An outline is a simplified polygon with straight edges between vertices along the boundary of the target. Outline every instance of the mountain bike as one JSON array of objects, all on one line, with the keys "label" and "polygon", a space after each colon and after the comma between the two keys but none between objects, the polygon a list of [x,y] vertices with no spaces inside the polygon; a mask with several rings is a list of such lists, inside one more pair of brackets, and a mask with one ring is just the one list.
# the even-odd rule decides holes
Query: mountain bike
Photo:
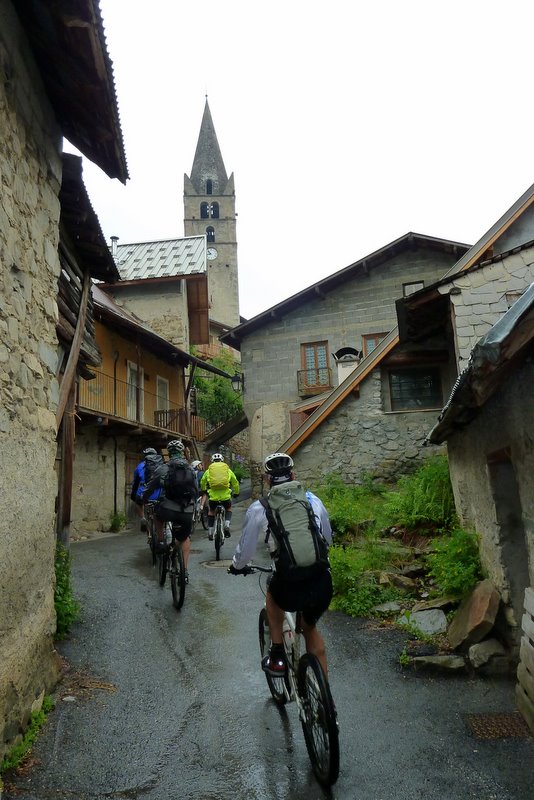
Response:
[{"label": "mountain bike", "polygon": [[204,530],[208,530],[208,513],[207,502],[201,505],[201,501],[202,497],[200,495],[195,502],[193,517],[193,530],[195,529],[196,525],[200,522]]},{"label": "mountain bike", "polygon": [[162,588],[165,584],[168,573],[172,592],[173,604],[176,609],[180,610],[183,605],[185,597],[185,590],[187,581],[181,543],[175,536],[176,531],[180,528],[180,524],[167,522],[165,525],[165,536],[171,540],[166,543],[165,550],[158,554],[159,562],[159,583]]},{"label": "mountain bike", "polygon": [[220,503],[218,503],[215,509],[214,539],[215,552],[217,561],[220,561],[220,551],[225,539],[224,527],[226,514],[224,506]]},{"label": "mountain bike", "polygon": [[[301,655],[303,644],[303,636],[301,624],[301,612],[286,612],[283,625],[283,641],[287,665],[286,675],[279,677],[274,677],[266,672],[267,683],[272,696],[277,705],[281,706],[294,701],[298,709],[299,717],[303,730],[307,751],[316,777],[323,786],[332,786],[337,780],[339,773],[339,737],[336,711],[327,679],[319,661],[314,655],[305,652]],[[260,610],[258,627],[260,650],[262,659],[269,651],[271,643],[267,614],[265,607]],[[272,573],[274,568],[252,564],[244,574],[250,574],[255,572]]]},{"label": "mountain bike", "polygon": [[147,502],[144,506],[144,514],[147,525],[147,543],[151,553],[151,561],[153,566],[155,566],[157,561],[156,538],[154,516],[155,503],[151,502]]}]

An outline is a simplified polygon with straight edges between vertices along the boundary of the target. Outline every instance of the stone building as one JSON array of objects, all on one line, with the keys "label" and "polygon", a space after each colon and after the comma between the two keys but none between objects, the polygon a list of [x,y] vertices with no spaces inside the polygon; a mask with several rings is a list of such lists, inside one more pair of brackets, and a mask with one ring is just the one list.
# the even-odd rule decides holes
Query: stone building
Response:
[{"label": "stone building", "polygon": [[20,735],[32,710],[40,707],[44,693],[57,679],[53,640],[55,628],[54,595],[55,509],[57,481],[54,469],[56,454],[56,416],[60,395],[60,371],[62,356],[57,340],[60,219],[60,192],[62,180],[62,135],[66,136],[79,150],[111,176],[126,182],[127,172],[111,68],[97,0],[64,1],[60,6],[40,0],[0,0],[0,61],[3,79],[0,83],[0,127],[2,131],[0,217],[0,324],[2,331],[0,350],[0,419],[2,472],[9,487],[0,501],[0,758]]},{"label": "stone building", "polygon": [[[220,338],[240,351],[245,380],[245,410],[249,424],[252,461],[258,465],[269,451],[287,449],[296,453],[298,473],[303,479],[317,481],[327,472],[339,473],[346,481],[358,481],[365,472],[387,479],[410,467],[420,456],[420,447],[428,429],[431,417],[443,405],[443,387],[451,387],[455,377],[445,359],[447,353],[430,351],[410,362],[409,356],[392,355],[383,370],[371,368],[377,354],[384,355],[392,349],[390,332],[396,325],[395,301],[440,278],[469,247],[456,242],[410,233],[243,323]],[[327,422],[319,430],[314,421],[327,409]]]}]

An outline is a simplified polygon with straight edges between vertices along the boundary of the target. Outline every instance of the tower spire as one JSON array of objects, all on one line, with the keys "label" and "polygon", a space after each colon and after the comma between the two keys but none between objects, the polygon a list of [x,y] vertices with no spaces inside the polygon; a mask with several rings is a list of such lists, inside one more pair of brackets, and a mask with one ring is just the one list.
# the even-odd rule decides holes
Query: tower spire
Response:
[{"label": "tower spire", "polygon": [[212,180],[213,194],[223,194],[227,184],[228,178],[218,142],[206,94],[205,106],[197,145],[190,177],[193,186],[198,193],[202,194],[208,180]]}]

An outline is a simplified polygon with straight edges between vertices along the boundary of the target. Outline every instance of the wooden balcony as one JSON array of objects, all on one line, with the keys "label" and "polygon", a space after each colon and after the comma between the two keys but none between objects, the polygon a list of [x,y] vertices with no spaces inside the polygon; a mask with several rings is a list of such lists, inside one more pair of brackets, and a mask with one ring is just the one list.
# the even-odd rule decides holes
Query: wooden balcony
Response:
[{"label": "wooden balcony", "polygon": [[95,378],[91,380],[81,379],[79,384],[78,403],[78,411],[86,411],[93,414],[129,424],[129,426],[156,428],[163,432],[172,433],[202,441],[206,438],[207,426],[206,420],[195,415],[190,415],[188,425],[188,416],[186,408],[145,390],[123,381],[117,380],[112,376],[97,372]]},{"label": "wooden balcony", "polygon": [[322,368],[317,368],[301,370],[297,371],[298,394],[302,397],[307,397],[321,394],[333,389],[332,374],[332,370],[327,367]]}]

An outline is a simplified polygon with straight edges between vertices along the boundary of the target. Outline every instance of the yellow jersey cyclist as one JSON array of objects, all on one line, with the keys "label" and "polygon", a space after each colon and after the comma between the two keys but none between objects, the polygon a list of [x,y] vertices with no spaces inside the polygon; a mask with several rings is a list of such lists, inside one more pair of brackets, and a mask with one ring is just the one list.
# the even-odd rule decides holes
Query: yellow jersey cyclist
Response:
[{"label": "yellow jersey cyclist", "polygon": [[239,496],[239,483],[234,473],[225,462],[222,454],[214,453],[211,457],[211,463],[202,476],[200,483],[201,491],[208,495],[208,540],[213,541],[215,518],[215,510],[219,502],[224,508],[226,513],[225,520],[225,538],[230,537],[230,526],[232,514],[232,507],[231,498]]}]

